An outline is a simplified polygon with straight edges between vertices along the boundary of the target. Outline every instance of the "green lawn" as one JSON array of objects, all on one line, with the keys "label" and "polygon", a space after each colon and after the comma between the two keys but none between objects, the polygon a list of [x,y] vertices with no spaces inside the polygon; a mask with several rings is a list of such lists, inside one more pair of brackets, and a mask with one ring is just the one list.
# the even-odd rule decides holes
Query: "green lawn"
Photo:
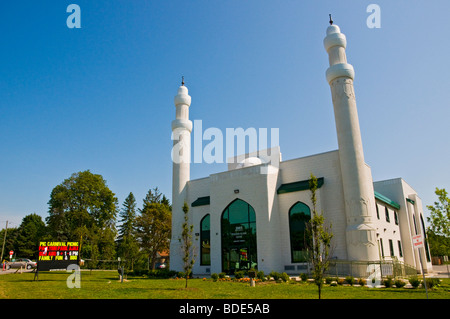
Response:
[{"label": "green lawn", "polygon": [[[314,284],[304,283],[277,283],[271,282],[257,283],[256,287],[250,287],[248,283],[236,282],[214,282],[210,279],[190,279],[188,289],[184,289],[185,281],[180,279],[156,279],[130,278],[122,283],[118,281],[117,272],[105,271],[81,271],[81,288],[68,288],[66,283],[69,273],[44,272],[40,273],[38,281],[33,281],[34,273],[0,275],[0,299],[50,299],[54,298],[71,299],[159,299],[298,299],[318,299],[317,288]],[[401,288],[376,288],[341,286],[332,287],[324,286],[323,293],[323,299],[426,299],[424,288],[413,289]],[[429,291],[429,299],[450,299],[450,279],[443,279],[440,286]]]}]

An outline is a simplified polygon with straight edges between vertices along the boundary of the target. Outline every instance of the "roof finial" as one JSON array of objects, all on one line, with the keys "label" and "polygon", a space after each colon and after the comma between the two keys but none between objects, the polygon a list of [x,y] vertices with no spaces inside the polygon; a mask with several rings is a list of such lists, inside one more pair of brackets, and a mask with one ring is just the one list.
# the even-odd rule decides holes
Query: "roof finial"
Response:
[{"label": "roof finial", "polygon": [[184,82],[184,76],[182,76],[182,80],[181,84],[183,87],[185,83]]},{"label": "roof finial", "polygon": [[331,14],[329,14],[330,21],[329,22],[331,26],[333,23],[333,21],[331,17]]}]

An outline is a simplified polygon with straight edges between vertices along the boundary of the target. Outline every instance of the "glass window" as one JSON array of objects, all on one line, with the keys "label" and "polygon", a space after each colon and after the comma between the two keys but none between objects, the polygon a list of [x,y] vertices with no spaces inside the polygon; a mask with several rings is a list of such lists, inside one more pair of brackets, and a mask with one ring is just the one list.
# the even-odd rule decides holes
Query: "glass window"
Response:
[{"label": "glass window", "polygon": [[397,211],[394,211],[394,216],[395,224],[398,225],[398,215]]},{"label": "glass window", "polygon": [[383,242],[381,238],[380,239],[380,243],[381,253],[382,257],[384,257],[384,251]]},{"label": "glass window", "polygon": [[237,199],[230,204],[224,211],[222,215],[221,227],[222,233],[222,268],[224,272],[231,274],[238,270],[243,270],[253,268],[257,269],[256,219],[256,215],[253,207],[244,201]]},{"label": "glass window", "polygon": [[401,242],[402,241],[398,241],[399,256],[402,257],[403,257],[402,249]]},{"label": "glass window", "polygon": [[311,218],[311,214],[310,209],[307,205],[301,202],[294,204],[289,211],[289,224],[290,234],[291,254],[291,258],[292,262],[302,262],[307,261],[307,257],[306,244],[308,240],[307,235],[306,228],[307,224]]},{"label": "glass window", "polygon": [[377,219],[380,219],[379,212],[378,204],[376,204],[376,209]]},{"label": "glass window", "polygon": [[203,265],[209,265],[211,264],[210,259],[210,214],[208,214],[201,220],[200,225],[200,239],[201,245],[200,264]]},{"label": "glass window", "polygon": [[390,238],[389,242],[390,254],[391,257],[395,256],[394,253],[393,242]]},{"label": "glass window", "polygon": [[389,212],[387,207],[385,207],[385,211],[386,221],[389,222],[390,222]]}]

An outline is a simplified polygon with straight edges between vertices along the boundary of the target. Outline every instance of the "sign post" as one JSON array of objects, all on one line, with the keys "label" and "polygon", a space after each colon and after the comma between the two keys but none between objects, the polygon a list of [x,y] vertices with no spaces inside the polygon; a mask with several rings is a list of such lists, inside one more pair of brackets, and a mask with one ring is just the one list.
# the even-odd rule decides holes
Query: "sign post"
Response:
[{"label": "sign post", "polygon": [[414,248],[417,248],[419,253],[419,257],[421,268],[421,269],[423,276],[423,282],[425,289],[427,298],[428,300],[428,293],[427,288],[425,275],[422,261],[421,248],[425,247],[424,246],[423,238],[422,234],[418,234],[418,235],[413,236],[413,244]]},{"label": "sign post", "polygon": [[10,260],[11,262],[12,257],[14,253],[14,252],[12,249],[9,253],[10,257],[9,256]]}]

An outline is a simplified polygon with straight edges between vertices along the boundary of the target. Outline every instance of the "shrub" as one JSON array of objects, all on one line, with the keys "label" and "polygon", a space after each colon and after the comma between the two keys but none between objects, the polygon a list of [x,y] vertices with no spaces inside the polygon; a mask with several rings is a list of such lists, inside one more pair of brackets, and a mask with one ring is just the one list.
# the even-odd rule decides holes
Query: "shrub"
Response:
[{"label": "shrub", "polygon": [[358,280],[358,284],[361,286],[365,286],[367,282],[366,279],[362,278],[359,278]]},{"label": "shrub", "polygon": [[406,284],[407,283],[401,280],[397,279],[396,281],[395,279],[395,283],[394,281],[396,287],[399,288],[401,288],[405,286]]},{"label": "shrub", "polygon": [[383,283],[386,288],[389,288],[393,286],[394,282],[392,278],[393,277],[388,276],[384,281],[383,279]]},{"label": "shrub", "polygon": [[331,284],[331,283],[333,280],[333,278],[331,277],[326,277],[325,280],[326,285],[327,284]]},{"label": "shrub", "polygon": [[264,271],[258,271],[257,274],[257,278],[261,280],[262,281],[266,280],[265,279],[265,276]]},{"label": "shrub", "polygon": [[283,272],[280,276],[280,277],[284,282],[288,282],[290,279],[289,275],[285,272]]},{"label": "shrub", "polygon": [[415,288],[419,287],[419,286],[421,282],[418,277],[419,276],[411,276],[409,279],[409,281],[412,287]]},{"label": "shrub", "polygon": [[440,284],[440,279],[436,278],[427,278],[425,279],[427,287],[427,288],[432,289]]},{"label": "shrub", "polygon": [[276,280],[277,282],[280,277],[281,276],[280,273],[273,271],[270,273],[270,276],[274,278],[275,282]]},{"label": "shrub", "polygon": [[212,273],[214,274],[211,274],[211,278],[212,278],[214,282],[218,282],[217,281],[219,277],[220,276],[216,273]]},{"label": "shrub", "polygon": [[244,277],[244,272],[242,271],[235,271],[234,275],[236,279],[240,279]]},{"label": "shrub", "polygon": [[350,285],[353,286],[355,282],[355,280],[353,276],[348,276],[345,278],[345,282]]},{"label": "shrub", "polygon": [[220,279],[224,279],[226,276],[225,272],[220,272],[222,273],[218,273],[220,274],[218,275]]},{"label": "shrub", "polygon": [[307,274],[306,273],[302,273],[301,272],[300,277],[301,280],[306,282],[308,278]]}]

